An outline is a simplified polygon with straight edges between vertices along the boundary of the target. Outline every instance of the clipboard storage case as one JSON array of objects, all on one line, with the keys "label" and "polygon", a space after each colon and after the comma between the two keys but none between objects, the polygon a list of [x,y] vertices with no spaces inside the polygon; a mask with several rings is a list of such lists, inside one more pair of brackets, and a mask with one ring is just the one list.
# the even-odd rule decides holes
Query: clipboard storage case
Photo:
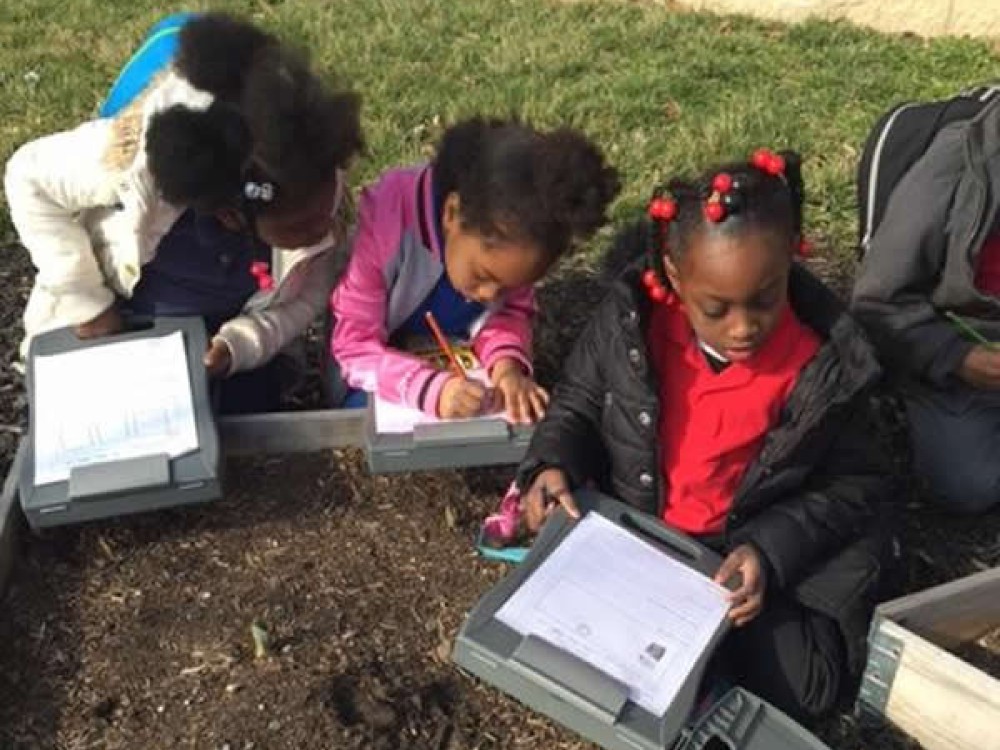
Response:
[{"label": "clipboard storage case", "polygon": [[370,471],[377,474],[494,465],[517,464],[526,453],[533,431],[532,427],[511,425],[501,419],[444,421],[416,425],[412,433],[377,433],[374,399],[370,397],[366,415],[364,437],[365,450]]},{"label": "clipboard storage case", "polygon": [[[702,697],[702,679],[708,660],[729,627],[724,622],[716,632],[707,650],[664,715],[656,716],[628,700],[627,686],[565,651],[534,636],[523,636],[495,618],[495,614],[571,530],[573,522],[560,510],[544,526],[525,561],[485,595],[470,612],[457,637],[451,658],[459,667],[608,750],[829,750],[825,744],[778,710],[743,688],[733,687],[719,697]],[[705,574],[712,575],[722,561],[718,555],[653,518],[599,493],[585,491],[574,494],[581,512],[597,512],[657,546],[662,551]]]},{"label": "clipboard storage case", "polygon": [[155,319],[152,327],[102,338],[81,341],[69,327],[43,333],[32,338],[27,366],[27,380],[30,403],[34,403],[33,370],[35,357],[56,354],[113,343],[181,332],[184,340],[193,401],[198,442],[197,450],[175,458],[161,454],[72,468],[69,480],[35,486],[34,431],[30,428],[25,458],[20,467],[19,490],[21,505],[30,526],[37,529],[214,500],[221,496],[219,438],[211,406],[207,376],[202,360],[208,343],[203,322],[197,316]]}]

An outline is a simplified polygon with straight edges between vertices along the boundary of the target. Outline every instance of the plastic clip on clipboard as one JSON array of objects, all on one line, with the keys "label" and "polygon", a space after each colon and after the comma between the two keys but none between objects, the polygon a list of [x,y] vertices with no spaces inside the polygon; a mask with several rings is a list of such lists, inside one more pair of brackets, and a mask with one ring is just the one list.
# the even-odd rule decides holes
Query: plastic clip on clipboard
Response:
[{"label": "plastic clip on clipboard", "polygon": [[[525,561],[484,596],[472,610],[457,636],[452,659],[462,668],[608,750],[823,750],[826,746],[778,710],[742,688],[735,688],[695,711],[706,663],[729,627],[721,624],[695,669],[688,676],[676,698],[662,715],[657,716],[630,701],[625,685],[569,653],[532,635],[523,636],[494,617],[504,604],[564,539],[574,523],[560,510],[547,521]],[[582,513],[595,512],[644,538],[665,553],[707,575],[715,573],[722,559],[686,536],[606,496],[584,490],[575,496]]]},{"label": "plastic clip on clipboard", "polygon": [[417,424],[411,433],[377,433],[374,398],[370,398],[366,416],[365,445],[369,468],[374,473],[389,473],[493,465],[516,464],[524,457],[534,428],[528,426],[513,426],[500,418],[433,422]]},{"label": "plastic clip on clipboard", "polygon": [[207,343],[203,321],[198,317],[158,318],[150,328],[82,342],[68,327],[33,337],[29,353],[27,378],[30,402],[34,405],[34,363],[36,357],[57,354],[124,341],[181,333],[183,337],[194,410],[197,444],[196,451],[172,458],[163,453],[72,467],[68,480],[35,485],[35,429],[29,430],[25,460],[20,464],[19,489],[21,505],[32,528],[49,527],[214,500],[221,496],[219,439],[210,401],[207,376],[202,359]]}]

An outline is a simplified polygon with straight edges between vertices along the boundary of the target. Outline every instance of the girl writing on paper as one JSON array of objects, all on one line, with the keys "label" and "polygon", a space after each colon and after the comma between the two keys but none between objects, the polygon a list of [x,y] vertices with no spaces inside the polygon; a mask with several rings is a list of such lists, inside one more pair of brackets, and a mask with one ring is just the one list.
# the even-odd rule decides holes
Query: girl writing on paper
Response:
[{"label": "girl writing on paper", "polygon": [[[468,417],[481,413],[492,392],[502,399],[501,405],[514,422],[535,422],[544,412],[548,394],[532,379],[531,322],[534,312],[533,284],[544,276],[556,260],[603,225],[607,206],[618,190],[617,176],[594,145],[577,132],[566,128],[543,132],[523,123],[473,118],[447,129],[431,164],[391,170],[361,195],[357,230],[348,268],[331,299],[333,322],[330,371],[331,399],[335,405],[363,405],[366,391],[392,402],[441,418]],[[470,341],[469,355],[485,370],[486,383],[435,366],[404,346],[407,337],[429,335],[424,316],[430,310],[447,336]]]}]

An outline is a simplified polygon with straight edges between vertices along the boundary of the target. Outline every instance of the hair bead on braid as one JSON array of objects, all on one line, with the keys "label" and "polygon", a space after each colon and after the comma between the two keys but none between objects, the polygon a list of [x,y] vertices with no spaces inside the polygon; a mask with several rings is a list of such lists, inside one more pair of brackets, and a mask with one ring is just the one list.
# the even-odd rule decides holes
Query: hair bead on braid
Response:
[{"label": "hair bead on braid", "polygon": [[676,201],[671,198],[662,196],[662,190],[658,189],[649,204],[647,210],[648,215],[658,229],[658,243],[654,243],[653,250],[648,259],[648,269],[643,273],[642,282],[651,300],[658,303],[667,302],[673,294],[667,285],[662,264],[662,257],[666,252],[668,225],[678,215],[678,207]]},{"label": "hair bead on braid", "polygon": [[[812,244],[801,235],[803,193],[799,156],[793,152],[777,153],[765,147],[754,151],[746,162],[729,164],[710,173],[701,181],[693,183],[676,180],[656,190],[647,207],[647,213],[654,226],[655,237],[642,283],[653,302],[663,302],[671,299],[672,293],[664,271],[663,257],[668,254],[674,257],[683,253],[688,238],[701,222],[697,217],[711,224],[722,224],[733,216],[744,215],[751,226],[765,225],[779,228],[790,235],[795,255],[805,257],[812,251]],[[673,253],[668,253],[668,237],[672,237],[671,242]]]},{"label": "hair bead on braid", "polygon": [[760,148],[755,151],[752,156],[750,162],[754,167],[771,175],[772,176],[784,178],[786,165],[785,160],[782,156],[766,148]]}]

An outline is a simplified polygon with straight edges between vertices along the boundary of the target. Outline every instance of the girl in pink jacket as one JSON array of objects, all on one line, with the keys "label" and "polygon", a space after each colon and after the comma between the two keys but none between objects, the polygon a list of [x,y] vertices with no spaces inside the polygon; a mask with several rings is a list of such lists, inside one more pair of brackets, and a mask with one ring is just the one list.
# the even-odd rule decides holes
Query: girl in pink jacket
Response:
[{"label": "girl in pink jacket", "polygon": [[[431,164],[392,170],[362,193],[349,267],[331,297],[333,325],[329,384],[334,405],[362,406],[367,393],[447,419],[481,414],[494,393],[512,421],[535,421],[543,415],[548,396],[532,379],[531,320],[534,313],[533,284],[544,276],[557,259],[604,224],[606,208],[619,189],[618,177],[597,148],[579,133],[565,128],[543,133],[524,123],[474,118],[447,129]],[[447,337],[465,340],[489,378],[489,386],[448,372],[405,350],[407,342],[427,336],[425,312],[432,312]]]}]

